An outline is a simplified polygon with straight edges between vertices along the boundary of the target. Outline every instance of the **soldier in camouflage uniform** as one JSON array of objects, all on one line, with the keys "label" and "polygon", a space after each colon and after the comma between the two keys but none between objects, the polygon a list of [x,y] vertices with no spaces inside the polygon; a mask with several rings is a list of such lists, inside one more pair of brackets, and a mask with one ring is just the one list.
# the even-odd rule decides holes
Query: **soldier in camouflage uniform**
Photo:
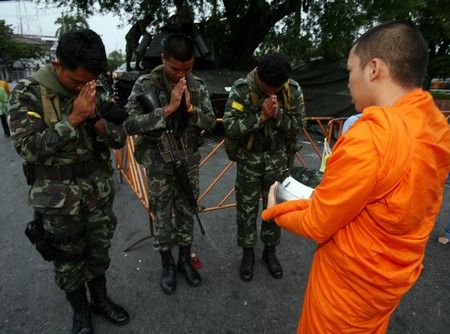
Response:
[{"label": "soldier in camouflage uniform", "polygon": [[[171,251],[172,246],[179,245],[179,255],[178,268],[184,275],[191,286],[198,286],[202,284],[201,276],[191,263],[191,247],[193,236],[193,210],[175,174],[174,161],[171,160],[163,141],[169,130],[175,137],[176,145],[182,154],[182,160],[186,167],[189,180],[196,199],[199,192],[199,170],[200,154],[198,150],[200,129],[212,130],[215,125],[215,118],[208,93],[202,81],[191,74],[194,61],[194,45],[190,38],[181,34],[172,34],[163,41],[162,64],[154,69],[150,74],[142,76],[135,83],[127,105],[130,116],[125,122],[125,128],[129,134],[137,134],[135,149],[136,160],[145,166],[149,184],[149,194],[151,209],[155,214],[155,223],[156,235],[154,241],[154,248],[161,253],[162,265],[161,288],[166,295],[176,291],[176,277],[175,264]],[[142,93],[152,94],[155,98],[151,110],[144,108],[138,101]],[[175,222],[172,224],[172,207],[175,214]]]},{"label": "soldier in camouflage uniform", "polygon": [[151,36],[147,33],[146,28],[152,21],[152,16],[146,15],[144,17],[133,24],[125,36],[126,44],[126,71],[132,71],[131,64],[133,53],[135,54],[135,68],[133,68],[137,70],[141,69],[140,64],[143,58],[144,54],[138,49],[140,40],[143,35],[147,43],[151,40]]},{"label": "soldier in camouflage uniform", "polygon": [[[268,54],[260,60],[257,67],[244,78],[237,80],[232,87],[227,103],[223,119],[226,139],[237,143],[237,172],[235,185],[237,206],[237,221],[238,229],[237,238],[238,246],[243,247],[243,256],[240,267],[240,277],[247,282],[251,281],[253,276],[254,256],[254,247],[257,241],[256,222],[260,198],[262,194],[264,208],[266,207],[268,190],[271,184],[283,175],[292,163],[295,153],[298,149],[297,142],[300,129],[305,125],[305,119],[303,95],[299,84],[289,78],[291,67],[288,61],[282,56],[278,54]],[[263,222],[261,229],[261,239],[264,243],[263,258],[267,265],[270,273],[274,278],[281,278],[283,274],[282,268],[275,254],[275,247],[280,243],[280,229],[274,222]]]},{"label": "soldier in camouflage uniform", "polygon": [[[112,210],[114,195],[113,170],[111,165],[109,148],[120,148],[125,144],[126,135],[123,128],[95,115],[102,102],[96,91],[96,76],[106,70],[106,55],[101,37],[90,29],[66,32],[61,38],[56,51],[57,59],[30,77],[19,81],[12,93],[10,101],[10,119],[13,145],[25,161],[24,170],[31,188],[29,194],[29,204],[35,211],[36,225],[43,229],[44,236],[35,246],[47,260],[53,260],[56,284],[63,290],[74,311],[72,333],[92,333],[91,311],[104,316],[111,322],[121,325],[129,323],[129,316],[125,309],[111,301],[107,295],[105,272],[109,266],[110,260],[108,253],[117,222]],[[90,290],[91,306],[87,300],[86,282]],[[44,253],[38,244],[51,253]]]}]

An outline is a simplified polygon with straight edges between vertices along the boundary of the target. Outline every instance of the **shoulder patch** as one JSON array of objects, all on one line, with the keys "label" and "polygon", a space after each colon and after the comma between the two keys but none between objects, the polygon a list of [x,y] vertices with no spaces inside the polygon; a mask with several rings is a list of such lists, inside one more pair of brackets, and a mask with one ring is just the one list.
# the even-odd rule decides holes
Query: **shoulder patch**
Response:
[{"label": "shoulder patch", "polygon": [[42,118],[41,115],[40,115],[36,112],[32,111],[28,111],[27,114],[29,116],[37,118]]},{"label": "shoulder patch", "polygon": [[235,109],[241,112],[244,110],[244,105],[243,105],[240,103],[236,101],[232,101],[231,106],[231,108]]}]

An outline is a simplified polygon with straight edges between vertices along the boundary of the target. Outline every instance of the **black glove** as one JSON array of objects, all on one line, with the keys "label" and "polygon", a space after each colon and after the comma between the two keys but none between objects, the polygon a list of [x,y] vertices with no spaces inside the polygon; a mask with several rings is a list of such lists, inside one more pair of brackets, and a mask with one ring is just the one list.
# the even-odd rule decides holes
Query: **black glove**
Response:
[{"label": "black glove", "polygon": [[99,111],[100,116],[104,119],[117,125],[121,125],[125,120],[128,116],[128,114],[124,108],[118,107],[116,103],[109,101],[102,104]]}]

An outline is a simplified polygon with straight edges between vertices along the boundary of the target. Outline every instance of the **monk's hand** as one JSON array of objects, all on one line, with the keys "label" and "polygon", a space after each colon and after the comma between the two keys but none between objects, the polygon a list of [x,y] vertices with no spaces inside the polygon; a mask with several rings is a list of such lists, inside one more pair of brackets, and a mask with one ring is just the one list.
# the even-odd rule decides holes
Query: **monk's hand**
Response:
[{"label": "monk's hand", "polygon": [[168,117],[178,109],[180,105],[182,96],[187,90],[187,86],[186,79],[182,77],[172,90],[169,104],[163,108],[164,116],[166,118]]},{"label": "monk's hand", "polygon": [[278,184],[277,180],[276,182],[272,184],[269,190],[267,204],[267,208],[273,207],[273,206],[277,204],[276,201],[276,191]]},{"label": "monk's hand", "polygon": [[96,81],[92,80],[85,84],[76,98],[73,103],[72,109],[68,119],[72,126],[76,127],[87,119],[95,117],[96,101]]}]

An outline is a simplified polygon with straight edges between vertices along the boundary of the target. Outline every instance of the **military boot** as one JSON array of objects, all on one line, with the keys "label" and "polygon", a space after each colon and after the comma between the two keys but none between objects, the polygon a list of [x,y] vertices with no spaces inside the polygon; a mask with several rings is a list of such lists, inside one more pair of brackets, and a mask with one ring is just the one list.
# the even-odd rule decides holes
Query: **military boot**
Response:
[{"label": "military boot", "polygon": [[91,315],[89,304],[86,294],[86,289],[83,285],[83,287],[77,290],[70,292],[66,292],[66,297],[73,309],[73,319],[72,334],[89,334],[93,333]]},{"label": "military boot", "polygon": [[88,282],[88,285],[91,297],[91,308],[94,314],[98,314],[104,316],[107,320],[116,325],[124,325],[129,323],[130,319],[128,312],[121,306],[116,304],[107,296],[106,279],[105,275],[102,275],[95,278]]},{"label": "military boot", "polygon": [[250,282],[252,280],[253,276],[255,258],[254,251],[253,247],[244,247],[243,250],[243,256],[241,261],[240,270],[240,276],[242,280],[246,282]]},{"label": "military boot", "polygon": [[265,246],[263,250],[262,257],[265,262],[266,262],[269,272],[271,276],[277,279],[278,279],[282,278],[283,274],[283,270],[276,256],[275,251],[275,246]]},{"label": "military boot", "polygon": [[175,262],[172,256],[171,249],[164,251],[160,251],[162,262],[162,273],[160,283],[162,290],[165,294],[173,294],[176,290],[176,271]]},{"label": "military boot", "polygon": [[191,245],[184,246],[179,246],[179,255],[178,268],[180,272],[184,275],[189,284],[193,287],[197,287],[202,284],[202,280],[199,272],[192,266],[191,253]]}]

